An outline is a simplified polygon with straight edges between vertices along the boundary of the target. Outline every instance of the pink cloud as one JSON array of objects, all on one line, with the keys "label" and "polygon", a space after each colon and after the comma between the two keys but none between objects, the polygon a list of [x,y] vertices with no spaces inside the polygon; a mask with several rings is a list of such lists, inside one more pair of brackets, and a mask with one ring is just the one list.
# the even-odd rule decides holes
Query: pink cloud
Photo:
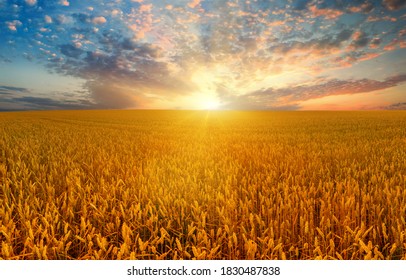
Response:
[{"label": "pink cloud", "polygon": [[380,56],[380,54],[378,53],[367,53],[363,55],[358,58],[358,61],[364,61],[368,60],[373,59]]},{"label": "pink cloud", "polygon": [[103,24],[107,22],[106,18],[102,16],[98,17],[93,18],[92,22],[95,24]]},{"label": "pink cloud", "polygon": [[399,39],[396,38],[394,39],[388,44],[384,47],[384,50],[387,51],[391,51],[397,49],[397,46],[398,48],[400,41],[399,43]]},{"label": "pink cloud", "polygon": [[52,23],[53,21],[51,17],[47,15],[45,15],[44,19],[46,23]]},{"label": "pink cloud", "polygon": [[386,21],[396,22],[397,20],[397,18],[388,16],[381,17],[375,16],[370,16],[367,18],[367,22],[371,22]]},{"label": "pink cloud", "polygon": [[6,24],[9,30],[13,31],[17,31],[17,27],[21,26],[22,24],[22,22],[18,20],[12,20],[14,21],[10,21],[6,22]]},{"label": "pink cloud", "polygon": [[114,17],[118,16],[118,15],[122,14],[122,11],[118,9],[114,9],[111,11],[111,15]]},{"label": "pink cloud", "polygon": [[37,0],[25,0],[25,3],[30,6],[33,6],[37,4]]},{"label": "pink cloud", "polygon": [[69,1],[65,0],[60,0],[59,3],[60,5],[65,6],[69,6],[70,5]]},{"label": "pink cloud", "polygon": [[267,25],[270,27],[277,27],[286,25],[286,21],[280,20],[275,21],[271,22]]},{"label": "pink cloud", "polygon": [[149,5],[144,4],[146,5],[141,5],[139,9],[139,12],[151,12],[153,6],[151,5],[153,4],[147,4]]},{"label": "pink cloud", "polygon": [[373,9],[373,5],[370,3],[366,2],[358,6],[353,6],[348,9],[350,12],[355,13],[365,13],[369,12]]},{"label": "pink cloud", "polygon": [[339,18],[342,14],[343,16],[344,12],[340,10],[331,9],[325,8],[327,9],[320,9],[315,5],[311,6],[310,5],[309,9],[314,17],[323,17],[326,19],[333,20]]},{"label": "pink cloud", "polygon": [[201,0],[193,0],[192,2],[188,3],[188,5],[190,8],[194,8],[198,6],[199,5]]}]

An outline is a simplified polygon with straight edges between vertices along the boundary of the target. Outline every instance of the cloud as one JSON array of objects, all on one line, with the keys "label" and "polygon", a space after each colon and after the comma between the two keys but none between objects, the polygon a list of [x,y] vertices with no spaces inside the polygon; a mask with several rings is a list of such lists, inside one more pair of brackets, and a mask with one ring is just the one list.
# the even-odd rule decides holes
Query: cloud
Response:
[{"label": "cloud", "polygon": [[30,91],[27,88],[19,87],[8,86],[0,85],[0,90],[4,92],[5,91],[9,93],[17,92],[20,93],[27,93]]},{"label": "cloud", "polygon": [[60,0],[59,3],[60,5],[65,6],[69,6],[70,5],[69,1],[65,0]]},{"label": "cloud", "polygon": [[62,14],[56,16],[55,22],[59,25],[67,24],[72,22],[72,18],[71,16],[67,16]]},{"label": "cloud", "polygon": [[303,52],[309,55],[314,54],[318,55],[318,51],[326,52],[330,52],[335,49],[339,49],[345,43],[350,39],[354,32],[348,29],[343,29],[338,33],[334,34],[328,34],[317,38],[313,38],[309,40],[300,40],[302,41],[295,40],[291,40],[285,43],[277,43],[268,50],[272,53],[278,53],[282,55],[292,54],[296,54],[299,52]]},{"label": "cloud", "polygon": [[258,90],[244,95],[236,96],[228,94],[221,94],[221,101],[225,104],[225,108],[244,108],[244,103],[248,109],[268,109],[273,110],[276,108],[288,108],[293,105],[293,108],[298,108],[300,102],[335,95],[342,95],[364,93],[387,89],[398,85],[406,81],[406,74],[389,77],[382,81],[366,79],[354,80],[340,80],[336,79],[322,80],[315,84],[307,85],[290,86],[279,88],[270,88]]},{"label": "cloud", "polygon": [[97,107],[103,109],[120,109],[135,108],[139,107],[137,101],[137,95],[133,95],[130,88],[112,83],[109,81],[103,81],[99,80],[94,82],[88,82],[87,87],[93,99],[97,103]]},{"label": "cloud", "polygon": [[68,57],[73,58],[78,58],[82,55],[84,51],[79,48],[76,47],[76,46],[69,44],[63,44],[65,45],[61,45],[60,48],[61,53]]},{"label": "cloud", "polygon": [[22,97],[17,97],[9,99],[9,102],[21,106],[17,106],[21,108],[34,110],[41,109],[58,109],[56,110],[63,109],[90,109],[94,108],[94,104],[93,104],[87,100],[76,100],[72,101],[68,100],[58,100],[50,98],[39,97],[27,96]]},{"label": "cloud", "polygon": [[72,13],[72,17],[78,22],[76,23],[83,24],[87,24],[92,22],[92,17],[90,15],[83,13],[74,13],[73,15]]},{"label": "cloud", "polygon": [[53,22],[52,17],[48,16],[50,15],[45,15],[44,18],[45,23],[48,23],[49,24]]},{"label": "cloud", "polygon": [[25,3],[30,6],[33,6],[37,4],[37,0],[25,0]]},{"label": "cloud", "polygon": [[6,24],[9,30],[13,31],[17,31],[17,28],[21,26],[22,24],[22,22],[18,20],[14,20],[12,21],[7,21]]},{"label": "cloud", "polygon": [[0,54],[0,62],[7,63],[11,63],[12,61],[12,60]]},{"label": "cloud", "polygon": [[383,4],[387,9],[392,11],[401,9],[402,8],[406,5],[406,1],[404,0],[383,0]]},{"label": "cloud", "polygon": [[336,19],[343,15],[345,13],[341,10],[337,9],[323,8],[319,8],[315,5],[313,5],[309,7],[310,12],[312,13],[313,17],[324,17],[325,19],[332,20]]},{"label": "cloud", "polygon": [[92,20],[93,23],[96,24],[103,24],[107,22],[106,18],[102,16],[98,16],[100,17],[94,17]]},{"label": "cloud", "polygon": [[196,7],[200,4],[201,0],[194,0],[190,2],[187,4],[191,9],[192,7],[192,9]]},{"label": "cloud", "polygon": [[358,49],[367,46],[370,40],[365,32],[360,31],[356,31],[353,35],[353,40],[351,46],[354,49]]},{"label": "cloud", "polygon": [[[154,0],[74,2],[68,7],[70,1],[38,1],[34,16],[33,9],[25,6],[24,0],[5,4],[7,12],[2,13],[3,30],[16,32],[3,32],[6,36],[2,50],[13,50],[13,59],[18,55],[43,64],[52,72],[84,80],[83,88],[94,102],[103,108],[112,107],[144,107],[155,98],[170,103],[178,97],[216,94],[242,108],[246,101],[249,108],[279,108],[296,108],[303,98],[316,98],[317,94],[310,91],[321,89],[320,95],[344,93],[344,83],[348,88],[357,89],[358,82],[364,76],[370,86],[384,86],[383,81],[368,80],[369,73],[354,73],[355,80],[347,81],[333,78],[302,84],[304,78],[342,70],[355,64],[382,55],[386,52],[406,45],[402,37],[401,16],[394,22],[398,12],[392,12],[402,5],[397,1],[385,1],[386,5],[392,7],[390,12],[379,3],[361,0],[324,1],[304,0],[276,1],[214,1],[186,0],[169,2]],[[286,88],[286,80],[274,82],[278,73],[287,78],[289,71],[300,77],[300,83],[293,86],[302,96],[297,96]],[[229,87],[229,93],[223,94],[221,87]],[[380,19],[377,21],[368,21],[369,16]]]},{"label": "cloud", "polygon": [[385,107],[384,108],[384,109],[391,110],[406,110],[406,102],[399,102],[401,103],[397,103],[389,105]]},{"label": "cloud", "polygon": [[153,5],[151,4],[143,4],[145,5],[141,5],[139,8],[139,11],[140,13],[145,12],[149,12],[147,13],[151,12]]},{"label": "cloud", "polygon": [[374,5],[372,3],[368,2],[365,2],[361,4],[357,6],[357,5],[352,6],[348,8],[349,11],[353,13],[367,13],[371,12],[374,8]]},{"label": "cloud", "polygon": [[124,13],[120,10],[118,9],[114,9],[111,11],[111,15],[114,17],[116,17],[123,14]]},{"label": "cloud", "polygon": [[101,108],[131,108],[143,106],[148,102],[146,95],[151,95],[169,98],[176,96],[188,94],[196,90],[196,86],[187,78],[192,74],[186,72],[180,75],[175,73],[176,65],[172,62],[167,60],[161,47],[155,44],[141,42],[133,38],[123,37],[119,31],[111,30],[106,30],[98,35],[98,50],[84,51],[82,46],[72,43],[60,45],[59,49],[64,59],[59,58],[48,62],[48,66],[57,73],[79,77],[88,81],[85,86],[93,100]]},{"label": "cloud", "polygon": [[406,48],[406,40],[402,39],[394,38],[393,40],[386,45],[385,44],[384,50],[387,51],[392,51],[399,48]]},{"label": "cloud", "polygon": [[[32,96],[33,92],[29,89],[22,87],[16,87],[12,86],[0,85],[0,95],[2,95],[0,102],[0,111],[27,110],[50,109],[92,109],[97,108],[94,103],[93,103],[87,99],[70,99],[63,98],[55,99],[47,97]],[[72,95],[66,94],[66,96],[72,97]]]},{"label": "cloud", "polygon": [[18,97],[11,99],[14,101],[20,103],[28,103],[34,105],[38,105],[48,107],[57,107],[61,104],[58,102],[50,98],[44,98],[28,96],[23,96],[25,97]]},{"label": "cloud", "polygon": [[373,38],[370,43],[370,48],[374,49],[378,48],[382,41],[380,38]]}]

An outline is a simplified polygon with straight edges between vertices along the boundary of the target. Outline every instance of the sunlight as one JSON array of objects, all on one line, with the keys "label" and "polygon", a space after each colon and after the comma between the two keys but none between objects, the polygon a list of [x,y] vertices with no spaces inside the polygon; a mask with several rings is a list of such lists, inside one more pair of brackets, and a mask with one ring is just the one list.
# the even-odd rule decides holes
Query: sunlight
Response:
[{"label": "sunlight", "polygon": [[221,104],[217,97],[214,96],[210,94],[205,94],[207,95],[202,94],[196,98],[196,102],[199,104],[196,104],[199,109],[204,110],[216,110],[220,108]]},{"label": "sunlight", "polygon": [[201,69],[197,69],[194,73],[192,77],[193,83],[200,89],[190,96],[191,106],[199,110],[215,110],[220,109],[221,103],[217,95],[217,85],[222,81],[218,72],[225,71],[219,67],[214,67],[213,69],[209,69],[204,67]]},{"label": "sunlight", "polygon": [[219,109],[220,105],[221,105],[219,101],[217,100],[205,100],[202,104],[202,109],[209,110],[214,110]]}]

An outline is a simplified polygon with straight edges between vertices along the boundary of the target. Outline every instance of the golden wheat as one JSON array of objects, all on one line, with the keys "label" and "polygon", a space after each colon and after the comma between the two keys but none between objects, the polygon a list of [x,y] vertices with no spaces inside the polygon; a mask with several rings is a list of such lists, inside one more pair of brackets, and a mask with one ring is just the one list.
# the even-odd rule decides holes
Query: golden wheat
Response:
[{"label": "golden wheat", "polygon": [[0,257],[4,259],[406,259],[406,112],[232,112],[180,111],[59,111],[51,112],[0,113]]}]

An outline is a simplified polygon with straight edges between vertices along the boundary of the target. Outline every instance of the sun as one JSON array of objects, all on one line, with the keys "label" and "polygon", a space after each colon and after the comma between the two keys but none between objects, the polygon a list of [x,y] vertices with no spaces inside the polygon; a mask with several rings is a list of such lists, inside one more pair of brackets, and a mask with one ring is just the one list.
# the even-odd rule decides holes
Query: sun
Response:
[{"label": "sun", "polygon": [[219,109],[221,105],[219,101],[215,100],[210,100],[205,102],[202,104],[203,109],[208,110],[215,110]]},{"label": "sun", "polygon": [[197,98],[198,105],[201,110],[217,110],[220,108],[221,104],[221,103],[218,99],[218,98],[212,95],[202,95]]}]

